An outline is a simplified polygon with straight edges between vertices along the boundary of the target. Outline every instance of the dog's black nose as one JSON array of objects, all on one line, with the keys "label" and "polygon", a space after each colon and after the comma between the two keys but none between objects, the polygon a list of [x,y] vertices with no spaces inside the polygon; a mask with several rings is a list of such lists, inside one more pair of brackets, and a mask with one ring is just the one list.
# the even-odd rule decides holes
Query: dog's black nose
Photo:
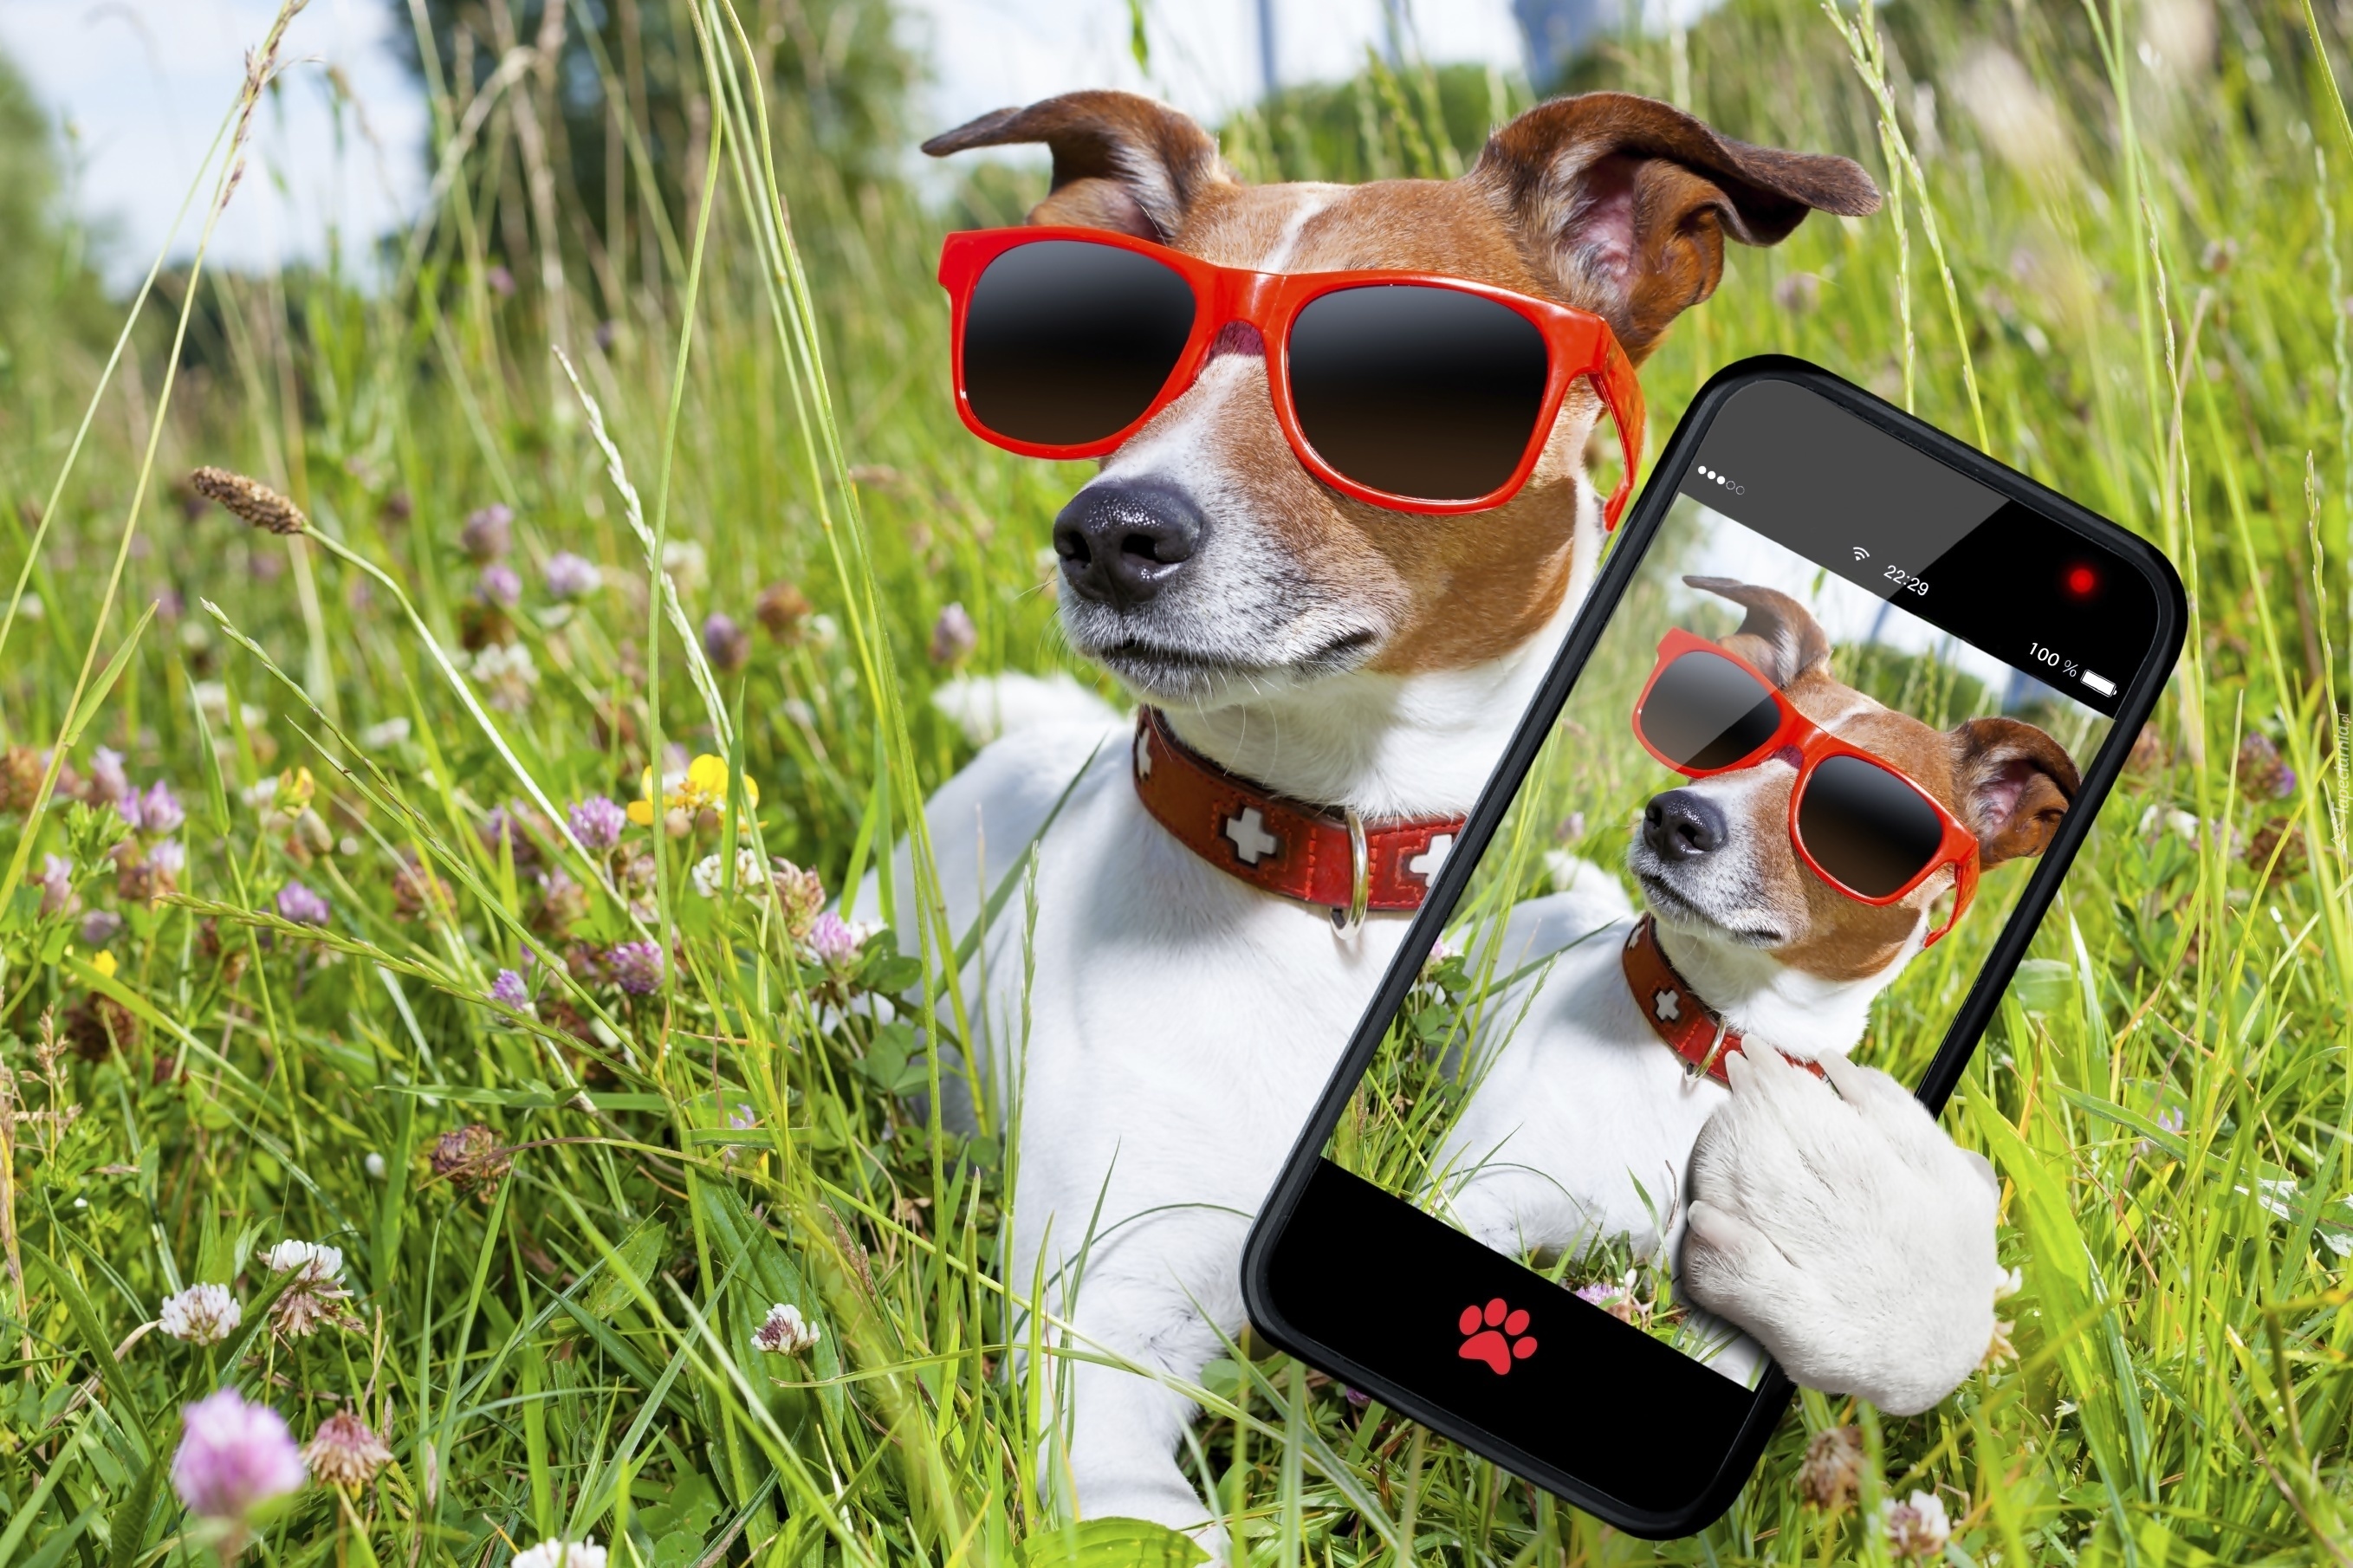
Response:
[{"label": "dog's black nose", "polygon": [[1057,517],[1052,539],[1067,582],[1081,596],[1124,610],[1155,597],[1199,550],[1208,524],[1190,497],[1176,485],[1160,481],[1142,480],[1125,483],[1097,483],[1082,489]]},{"label": "dog's black nose", "polygon": [[1645,843],[1660,858],[1671,861],[1697,859],[1721,847],[1729,835],[1723,811],[1704,796],[1690,789],[1676,789],[1656,795],[1648,803],[1643,818],[1642,836]]}]

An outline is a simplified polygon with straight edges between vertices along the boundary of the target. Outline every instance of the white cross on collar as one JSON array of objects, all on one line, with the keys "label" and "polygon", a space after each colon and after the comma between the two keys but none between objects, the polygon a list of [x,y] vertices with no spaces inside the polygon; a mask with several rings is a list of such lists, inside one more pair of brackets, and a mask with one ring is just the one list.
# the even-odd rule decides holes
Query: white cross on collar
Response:
[{"label": "white cross on collar", "polygon": [[1426,851],[1408,860],[1405,868],[1408,872],[1421,879],[1426,886],[1431,882],[1450,854],[1455,837],[1450,833],[1432,836]]},{"label": "white cross on collar", "polygon": [[1265,830],[1263,818],[1258,807],[1249,807],[1237,816],[1228,819],[1221,833],[1234,845],[1238,858],[1253,868],[1263,857],[1279,852],[1281,840]]}]

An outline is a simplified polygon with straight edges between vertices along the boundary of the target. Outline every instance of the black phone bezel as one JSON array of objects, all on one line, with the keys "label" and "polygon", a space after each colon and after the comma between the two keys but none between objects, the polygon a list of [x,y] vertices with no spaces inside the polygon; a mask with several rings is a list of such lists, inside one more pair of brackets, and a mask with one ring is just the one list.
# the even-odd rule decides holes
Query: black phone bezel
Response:
[{"label": "black phone bezel", "polygon": [[[1272,1344],[1619,1528],[1649,1540],[1690,1535],[1729,1509],[1781,1417],[1795,1385],[1770,1363],[1712,1468],[1687,1449],[1676,1462],[1710,1477],[1686,1506],[1661,1511],[1630,1506],[1535,1454],[1488,1433],[1460,1413],[1409,1392],[1379,1369],[1335,1352],[1286,1321],[1274,1306],[1269,1281],[1289,1223],[1322,1163],[1322,1151],[1415,981],[1422,956],[1440,933],[1679,490],[1681,479],[1707,429],[1736,391],[1763,380],[1798,384],[1973,481],[2038,513],[2055,529],[2084,533],[2143,574],[2157,597],[2158,623],[2139,666],[2124,685],[2112,731],[2084,775],[2078,798],[2043,853],[1915,1092],[1933,1114],[1941,1111],[2177,663],[2189,619],[2186,595],[2171,563],[2142,538],[1822,368],[1791,356],[1763,355],[1727,364],[1704,385],[1668,439],[1570,631],[1439,875],[1250,1232],[1240,1271],[1246,1310],[1256,1331]],[[1419,1214],[1402,1199],[1391,1198],[1404,1214]]]}]

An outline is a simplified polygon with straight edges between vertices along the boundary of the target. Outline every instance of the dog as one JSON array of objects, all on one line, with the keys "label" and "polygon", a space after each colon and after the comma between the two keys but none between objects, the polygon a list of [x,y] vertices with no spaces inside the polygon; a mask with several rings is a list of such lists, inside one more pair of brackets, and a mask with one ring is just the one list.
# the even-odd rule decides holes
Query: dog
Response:
[{"label": "dog", "polygon": [[[1067,1323],[1069,1426],[1039,1464],[1042,1489],[1082,1517],[1130,1516],[1219,1534],[1176,1456],[1195,1407],[1181,1391],[1244,1325],[1237,1264],[1249,1226],[1404,934],[1404,914],[1375,912],[1343,932],[1327,909],[1262,889],[1231,869],[1271,841],[1273,818],[1327,835],[1345,816],[1409,835],[1391,874],[1422,889],[1488,777],[1594,576],[1604,540],[1603,510],[1583,462],[1600,405],[1581,382],[1561,406],[1532,479],[1506,503],[1462,519],[1402,514],[1352,499],[1310,477],[1280,432],[1257,334],[1228,328],[1195,382],[1106,459],[1054,521],[1064,634],[1146,704],[1141,730],[1094,706],[1059,721],[1039,717],[987,747],[926,805],[926,821],[951,928],[965,932],[1029,855],[1033,894],[988,923],[969,964],[972,1045],[1016,1134],[1011,1287]],[[1053,153],[1052,187],[1029,220],[1137,235],[1221,264],[1276,272],[1402,267],[1480,280],[1599,313],[1637,364],[1721,277],[1725,240],[1776,244],[1813,209],[1858,216],[1877,209],[1877,190],[1851,161],[1748,146],[1648,99],[1600,92],[1544,103],[1496,132],[1458,180],[1243,185],[1224,167],[1213,139],[1187,117],[1136,96],[1097,90],[993,113],[925,143],[934,156],[996,144],[1044,143]],[[1145,804],[1146,790],[1225,791],[1231,856],[1179,839]],[[1789,1137],[1763,1111],[1710,1149],[1710,1176],[1788,1155]],[[1712,1181],[1690,1222],[1695,1238],[1741,1217],[1769,1239],[1777,1216],[1714,1206]],[[1795,1363],[1831,1385],[1845,1374],[1834,1347]],[[902,908],[914,907],[907,857],[898,857]]]},{"label": "dog", "polygon": [[[1880,908],[1845,896],[1799,864],[1788,824],[1797,767],[1778,755],[1661,793],[1648,802],[1626,861],[1650,914],[1639,920],[1614,880],[1600,877],[1514,909],[1500,935],[1499,973],[1551,962],[1486,1010],[1509,1028],[1481,1066],[1476,1089],[1440,1149],[1454,1219],[1479,1240],[1505,1252],[1574,1252],[1599,1237],[1629,1237],[1637,1253],[1680,1262],[1680,1292],[1752,1335],[1799,1382],[1863,1395],[1892,1414],[1913,1415],[1936,1403],[1981,1362],[1994,1330],[1996,1178],[1983,1157],[1950,1143],[1921,1104],[1893,1079],[1848,1062],[1873,1003],[1920,951],[1953,876],[1938,871],[1899,902]],[[1805,606],[1778,591],[1723,579],[1690,576],[1685,583],[1742,605],[1742,625],[1720,644],[1766,675],[1809,720],[1902,770],[1977,837],[1980,868],[2041,854],[2081,785],[2076,764],[2048,732],[2011,717],[1978,718],[1940,731],[1833,679],[1829,639]],[[1700,1052],[1722,1049],[1716,1082],[1660,1044],[1676,1024]],[[1753,1346],[1732,1338],[1712,1363],[1743,1380],[1755,1364]]]}]

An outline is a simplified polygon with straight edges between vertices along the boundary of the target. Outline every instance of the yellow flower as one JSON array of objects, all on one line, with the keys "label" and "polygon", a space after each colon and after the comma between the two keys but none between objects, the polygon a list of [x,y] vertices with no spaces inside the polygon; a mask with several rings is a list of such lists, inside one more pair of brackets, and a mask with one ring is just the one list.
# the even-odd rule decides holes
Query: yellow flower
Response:
[{"label": "yellow flower", "polygon": [[103,976],[111,979],[116,973],[118,966],[116,958],[111,951],[100,949],[88,960],[90,967]]},{"label": "yellow flower", "polygon": [[278,777],[276,794],[271,804],[290,819],[299,818],[311,805],[316,794],[316,780],[306,765],[283,771]]},{"label": "yellow flower", "polygon": [[[683,811],[691,816],[704,809],[718,811],[726,805],[729,790],[729,773],[725,759],[706,752],[694,758],[683,773],[668,774],[663,781],[662,811]],[[653,773],[649,766],[641,773],[641,797],[628,805],[626,815],[638,826],[650,826],[656,817]],[[744,798],[755,808],[759,798],[756,783],[747,775],[743,778]]]}]

